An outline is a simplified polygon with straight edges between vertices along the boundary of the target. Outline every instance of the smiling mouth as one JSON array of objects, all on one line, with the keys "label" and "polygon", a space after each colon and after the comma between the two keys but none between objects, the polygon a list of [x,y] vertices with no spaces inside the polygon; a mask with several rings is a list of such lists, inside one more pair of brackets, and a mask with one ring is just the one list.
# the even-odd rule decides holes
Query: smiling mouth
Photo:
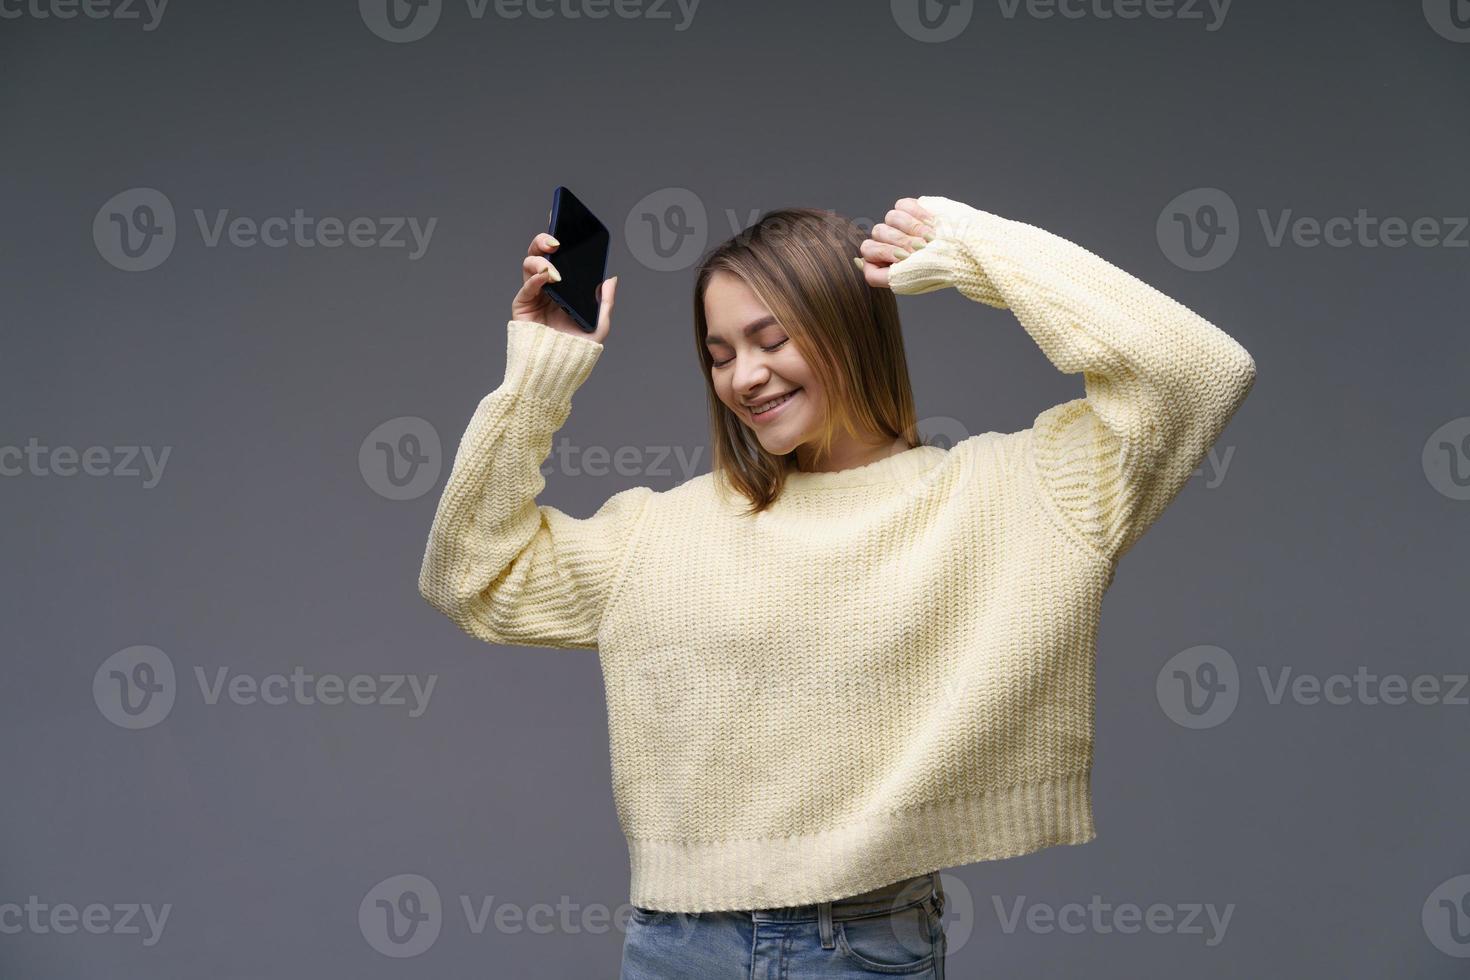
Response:
[{"label": "smiling mouth", "polygon": [[798,388],[754,406],[747,406],[753,417],[759,417],[787,402],[803,389]]}]

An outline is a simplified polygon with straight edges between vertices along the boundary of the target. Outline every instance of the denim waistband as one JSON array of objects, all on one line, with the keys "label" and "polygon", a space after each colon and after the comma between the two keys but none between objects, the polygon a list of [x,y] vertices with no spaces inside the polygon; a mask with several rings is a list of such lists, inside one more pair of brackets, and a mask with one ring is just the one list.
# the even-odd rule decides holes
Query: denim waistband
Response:
[{"label": "denim waistband", "polygon": [[929,899],[942,903],[942,888],[939,871],[934,871],[884,885],[860,894],[833,900],[829,903],[817,903],[753,910],[749,913],[755,921],[798,921],[818,919],[820,905],[825,904],[830,906],[832,920],[843,920],[890,913],[904,909]]}]

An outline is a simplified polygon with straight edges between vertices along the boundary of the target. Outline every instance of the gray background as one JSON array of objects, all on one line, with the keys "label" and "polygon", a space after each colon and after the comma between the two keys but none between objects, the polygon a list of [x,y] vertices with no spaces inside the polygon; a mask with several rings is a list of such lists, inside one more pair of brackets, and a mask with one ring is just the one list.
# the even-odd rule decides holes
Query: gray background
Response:
[{"label": "gray background", "polygon": [[[876,221],[903,195],[940,194],[1064,234],[1179,299],[1240,340],[1258,362],[1257,386],[1217,445],[1228,475],[1200,474],[1120,566],[1100,628],[1094,842],[950,870],[951,977],[1462,977],[1470,960],[1470,906],[1451,911],[1470,871],[1465,704],[1271,703],[1257,673],[1452,675],[1466,672],[1464,536],[1470,502],[1422,460],[1436,430],[1466,431],[1466,247],[1271,246],[1256,214],[1464,217],[1468,44],[1435,30],[1436,4],[1236,2],[1218,28],[1180,17],[1050,19],[984,2],[950,41],[919,41],[888,3],[703,2],[682,32],[674,18],[473,17],[461,0],[419,41],[388,42],[353,3],[175,3],[159,21],[23,16],[0,20],[0,132],[4,132],[0,446],[172,447],[162,479],[24,472],[0,478],[6,681],[0,689],[0,902],[172,905],[161,942],[123,933],[0,931],[3,977],[615,977],[623,934],[585,910],[627,911],[627,855],[611,802],[601,681],[595,653],[487,647],[460,633],[418,597],[415,582],[433,509],[465,421],[503,373],[506,317],[529,236],[543,228],[552,186],[567,183],[613,225],[619,295],[610,343],[557,439],[643,460],[620,474],[550,461],[542,501],[583,517],[614,491],[640,482],[662,489],[708,468],[703,397],[691,335],[691,264],[663,271],[624,222],[683,187],[705,207],[708,245],[767,209],[801,203]],[[1013,431],[1083,388],[1048,362],[1011,316],[946,293],[900,300],[920,415],[949,432]],[[398,248],[206,247],[193,209],[212,215],[414,216],[439,221],[423,258]],[[415,719],[405,706],[206,703],[194,669],[263,676],[299,667],[314,673],[438,676],[427,711]],[[358,906],[385,878],[425,875],[445,902],[439,938],[414,959],[380,954],[358,924]],[[114,268],[91,228],[104,202],[133,188],[156,188],[177,210],[174,251],[148,272]],[[114,724],[91,685],[107,657],[138,644],[160,648],[176,669],[176,703],[159,723],[133,731]],[[1238,706],[1224,723],[1194,730],[1173,721],[1155,686],[1171,656],[1207,643],[1239,666]],[[1196,187],[1221,189],[1239,207],[1236,253],[1213,271],[1186,271],[1155,232],[1172,199]],[[380,422],[420,416],[442,438],[439,478],[416,498],[390,500],[358,449]],[[1003,926],[995,904],[1056,910],[1093,897],[1176,910],[1163,932]],[[468,926],[460,900],[571,908],[550,930]],[[1234,908],[1223,941],[1177,928],[1190,903]],[[686,472],[665,449],[703,453]]]}]

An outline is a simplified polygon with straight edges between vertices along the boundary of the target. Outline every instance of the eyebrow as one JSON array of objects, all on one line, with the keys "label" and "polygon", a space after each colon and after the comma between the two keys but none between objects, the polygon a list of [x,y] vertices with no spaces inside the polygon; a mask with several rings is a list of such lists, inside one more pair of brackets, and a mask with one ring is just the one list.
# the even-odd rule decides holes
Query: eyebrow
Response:
[{"label": "eyebrow", "polygon": [[[744,326],[741,330],[742,335],[747,337],[765,327],[777,323],[777,319],[774,315],[768,314],[752,321]],[[706,345],[713,343],[725,343],[721,338],[711,336],[706,338]]]}]

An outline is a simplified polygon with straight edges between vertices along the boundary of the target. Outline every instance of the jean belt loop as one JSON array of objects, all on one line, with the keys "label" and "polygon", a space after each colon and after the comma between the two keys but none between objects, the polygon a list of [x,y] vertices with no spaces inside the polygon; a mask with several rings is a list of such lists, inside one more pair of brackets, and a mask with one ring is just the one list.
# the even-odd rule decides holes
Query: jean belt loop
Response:
[{"label": "jean belt loop", "polygon": [[942,918],[945,906],[945,894],[943,889],[941,873],[939,870],[932,873],[933,885],[933,898],[936,915]]},{"label": "jean belt loop", "polygon": [[817,904],[817,915],[822,949],[831,949],[835,948],[833,929],[832,904],[829,900]]}]

